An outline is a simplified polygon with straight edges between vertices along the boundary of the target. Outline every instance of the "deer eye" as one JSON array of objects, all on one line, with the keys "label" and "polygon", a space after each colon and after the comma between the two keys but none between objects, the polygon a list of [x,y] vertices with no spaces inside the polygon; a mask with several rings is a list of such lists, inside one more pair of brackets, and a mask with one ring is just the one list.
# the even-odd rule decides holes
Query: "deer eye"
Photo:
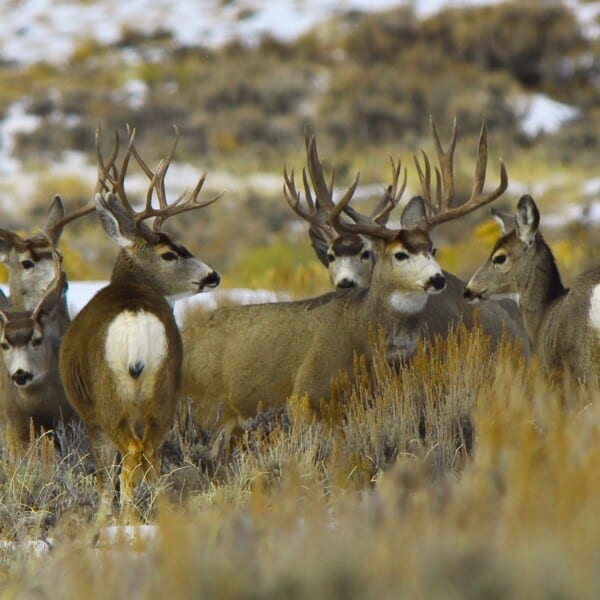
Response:
[{"label": "deer eye", "polygon": [[394,256],[396,260],[401,261],[407,260],[409,258],[409,254],[405,252],[401,251],[399,251],[394,253]]},{"label": "deer eye", "polygon": [[172,261],[177,259],[177,254],[171,251],[169,251],[162,254],[161,253],[161,258],[164,260],[168,261]]},{"label": "deer eye", "polygon": [[10,348],[9,344],[5,342],[2,342],[0,345],[3,350],[9,350]]},{"label": "deer eye", "polygon": [[370,260],[370,259],[372,255],[370,250],[366,250],[361,253],[361,259],[364,260]]},{"label": "deer eye", "polygon": [[330,263],[334,262],[336,258],[334,254],[332,253],[328,253],[327,256],[328,262]]},{"label": "deer eye", "polygon": [[31,341],[31,345],[35,347],[40,346],[42,342],[43,337],[39,337],[35,338],[32,338]]},{"label": "deer eye", "polygon": [[32,260],[27,259],[22,261],[21,260],[21,264],[24,269],[27,270],[34,268],[35,264]]},{"label": "deer eye", "polygon": [[505,263],[507,259],[507,255],[505,254],[501,254],[494,256],[492,260],[493,264],[498,265],[504,264]]}]

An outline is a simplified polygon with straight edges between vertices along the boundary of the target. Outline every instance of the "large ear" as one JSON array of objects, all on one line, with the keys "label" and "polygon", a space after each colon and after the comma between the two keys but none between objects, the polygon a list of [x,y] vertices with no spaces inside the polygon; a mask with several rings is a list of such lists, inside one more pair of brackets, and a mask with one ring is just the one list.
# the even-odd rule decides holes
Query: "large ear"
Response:
[{"label": "large ear", "polygon": [[507,234],[512,231],[516,228],[516,218],[512,214],[503,212],[496,209],[492,207],[490,211],[494,219],[500,226],[503,234]]},{"label": "large ear", "polygon": [[49,236],[55,246],[59,240],[63,230],[62,226],[55,229],[55,225],[64,218],[65,214],[64,204],[61,196],[57,194],[54,197],[50,205],[45,225],[43,229]]},{"label": "large ear", "polygon": [[129,247],[134,244],[136,237],[136,232],[134,223],[132,219],[120,205],[115,195],[110,193],[105,197],[96,192],[94,199],[101,224],[103,228],[110,238],[122,247]]},{"label": "large ear", "polygon": [[331,241],[324,230],[313,225],[309,229],[309,236],[311,240],[311,244],[320,262],[327,267],[329,266],[327,255]]},{"label": "large ear", "polygon": [[535,236],[539,226],[540,216],[539,211],[532,197],[528,195],[523,195],[519,201],[517,206],[516,225],[517,234],[520,240],[528,247],[532,246],[535,240]]},{"label": "large ear", "polygon": [[420,196],[414,196],[406,205],[401,215],[401,226],[405,229],[415,229],[426,223],[426,215],[425,200]]}]

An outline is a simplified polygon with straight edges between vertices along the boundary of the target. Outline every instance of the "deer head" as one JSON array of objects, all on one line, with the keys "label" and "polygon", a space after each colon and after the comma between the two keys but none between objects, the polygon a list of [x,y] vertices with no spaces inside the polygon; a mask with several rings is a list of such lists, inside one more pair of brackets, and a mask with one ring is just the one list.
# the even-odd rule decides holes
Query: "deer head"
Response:
[{"label": "deer head", "polygon": [[[204,207],[216,201],[221,194],[202,201],[198,198],[206,176],[201,177],[190,194],[185,193],[169,204],[166,198],[165,177],[177,145],[178,135],[177,129],[174,143],[167,157],[160,162],[155,172],[151,170],[135,148],[135,129],[128,127],[128,146],[120,165],[116,164],[119,148],[118,135],[111,155],[106,163],[102,156],[100,130],[95,133],[100,192],[95,195],[96,208],[104,230],[122,249],[115,264],[111,282],[134,279],[153,288],[171,301],[216,287],[220,281],[219,275],[211,268],[196,258],[184,247],[162,230],[162,225],[170,217]],[[143,209],[136,211],[128,199],[124,182],[132,156],[150,180]],[[153,205],[154,194],[158,201],[158,208]],[[146,224],[147,219],[154,219],[151,227]]]}]

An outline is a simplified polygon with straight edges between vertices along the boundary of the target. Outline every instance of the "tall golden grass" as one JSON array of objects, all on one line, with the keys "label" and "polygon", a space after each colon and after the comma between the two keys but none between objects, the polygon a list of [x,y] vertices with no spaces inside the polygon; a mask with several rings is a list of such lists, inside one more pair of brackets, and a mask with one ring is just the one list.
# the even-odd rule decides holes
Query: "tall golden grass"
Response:
[{"label": "tall golden grass", "polygon": [[94,494],[83,438],[70,431],[70,450],[56,456],[38,446],[28,460],[11,473],[5,462],[0,472],[0,508],[5,514],[3,534],[19,540],[48,535],[54,539],[54,551],[38,559],[13,550],[0,557],[0,583],[3,597],[75,597],[332,598],[595,597],[600,591],[596,557],[600,556],[600,393],[567,383],[551,389],[537,372],[535,362],[525,366],[518,350],[505,343],[492,353],[483,334],[461,329],[429,347],[421,346],[411,364],[398,369],[376,360],[373,381],[359,359],[356,383],[339,382],[333,389],[325,420],[314,422],[302,398],[292,400],[283,415],[260,414],[226,464],[214,474],[203,463],[203,432],[176,436],[167,444],[167,471],[158,487],[146,493],[145,514],[159,526],[156,539],[131,545],[95,547]]}]

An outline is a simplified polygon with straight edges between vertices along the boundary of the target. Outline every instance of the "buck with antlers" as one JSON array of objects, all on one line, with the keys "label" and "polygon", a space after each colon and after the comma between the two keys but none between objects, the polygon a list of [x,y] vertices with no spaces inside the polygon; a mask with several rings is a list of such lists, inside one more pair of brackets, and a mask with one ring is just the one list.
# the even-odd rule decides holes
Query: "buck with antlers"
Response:
[{"label": "buck with antlers", "polygon": [[[126,152],[120,166],[116,164],[118,153],[118,137],[110,159],[105,162],[102,156],[100,132],[96,137],[99,179],[105,191],[95,195],[97,212],[104,230],[121,248],[116,260],[109,285],[98,292],[73,320],[63,340],[60,357],[60,371],[68,398],[81,417],[89,434],[96,462],[98,483],[102,496],[106,493],[103,448],[106,437],[121,453],[121,505],[130,516],[134,490],[142,475],[154,480],[160,473],[159,449],[173,422],[180,381],[182,354],[181,340],[172,311],[173,300],[217,287],[220,279],[216,272],[198,259],[161,229],[164,222],[170,217],[207,206],[220,196],[202,201],[198,199],[205,177],[201,177],[192,193],[183,194],[169,205],[166,197],[165,176],[177,144],[178,133],[169,154],[153,172],[140,156],[134,144],[135,130],[131,128]],[[126,172],[132,157],[150,179],[144,207],[136,213],[127,197],[125,186]],[[154,219],[152,228],[144,223],[149,218]],[[153,205],[154,194],[158,200],[158,208]]]},{"label": "buck with antlers", "polygon": [[[334,172],[329,186],[325,180],[314,137],[306,136],[307,170],[304,174],[306,209],[296,200],[289,202],[293,210],[310,224],[309,234],[317,256],[328,267],[331,281],[337,288],[366,287],[370,285],[372,271],[377,257],[371,242],[367,236],[335,228],[327,215],[336,207],[333,198]],[[455,219],[497,199],[506,190],[508,178],[502,162],[499,187],[487,194],[482,194],[487,166],[487,133],[484,125],[480,134],[478,155],[472,192],[468,201],[454,207],[454,188],[453,161],[457,138],[456,120],[448,149],[444,151],[432,119],[432,131],[440,167],[435,169],[436,189],[432,191],[431,168],[428,156],[423,152],[423,165],[415,158],[423,195],[412,200],[422,204],[419,219],[410,225],[430,231],[440,224]],[[450,327],[461,321],[471,328],[477,319],[494,344],[499,341],[504,332],[521,342],[527,355],[529,344],[517,309],[512,302],[501,305],[494,301],[480,307],[479,318],[475,319],[474,307],[463,299],[464,282],[445,270],[446,289],[443,294],[430,296],[422,314],[423,332],[426,336],[447,335]],[[343,210],[353,222],[369,224],[386,223],[390,213],[399,202],[406,187],[407,177],[405,168],[401,182],[402,164],[392,159],[392,182],[385,190],[382,199],[367,218],[349,205]],[[315,194],[314,201],[311,194],[309,179]]]},{"label": "buck with antlers", "polygon": [[66,215],[63,200],[57,195],[52,200],[42,233],[24,237],[4,229],[0,229],[0,260],[7,265],[10,299],[2,299],[4,338],[2,345],[6,369],[1,374],[3,421],[6,427],[6,439],[9,453],[14,460],[23,455],[30,436],[29,421],[33,420],[34,430],[49,429],[75,416],[64,395],[58,371],[58,347],[70,321],[66,298],[66,275],[61,269],[61,257],[57,245],[65,225],[95,209],[93,201]]},{"label": "buck with antlers", "polygon": [[[429,295],[441,293],[445,286],[445,279],[434,257],[433,245],[427,233],[410,225],[423,217],[421,202],[409,203],[402,213],[403,229],[396,230],[376,221],[349,223],[340,216],[346,210],[358,183],[358,176],[344,196],[326,215],[336,229],[368,237],[378,257],[374,264],[370,287],[363,289],[345,289],[308,300],[247,306],[223,307],[209,313],[192,309],[183,315],[181,326],[184,352],[182,393],[191,399],[196,422],[205,427],[216,423],[212,454],[216,458],[226,446],[233,429],[255,415],[259,403],[269,406],[282,406],[291,395],[307,395],[317,411],[321,400],[329,397],[332,380],[342,373],[352,376],[355,354],[363,355],[370,361],[372,354],[368,331],[383,326],[387,335],[389,355],[397,359],[407,358],[414,352],[421,327],[421,315]],[[284,170],[285,190],[289,202],[299,210],[300,198],[295,186],[293,175]],[[307,176],[304,172],[304,185],[308,189]]]},{"label": "buck with antlers", "polygon": [[587,271],[575,279],[570,289],[564,287],[554,258],[539,229],[540,213],[533,199],[526,194],[518,202],[516,216],[492,211],[501,226],[503,234],[496,242],[489,258],[475,273],[466,286],[465,297],[472,301],[509,295],[517,298],[527,332],[533,343],[533,351],[537,356],[542,370],[550,377],[565,370],[581,382],[600,384],[600,267]]},{"label": "buck with antlers", "polygon": [[61,336],[56,334],[57,315],[63,311],[66,288],[66,278],[60,267],[61,256],[54,248],[52,252],[54,278],[33,310],[15,310],[8,300],[3,299],[0,308],[0,344],[7,377],[5,393],[5,406],[7,422],[6,442],[11,456],[16,459],[23,455],[30,440],[30,425],[32,421],[36,432],[53,429],[60,420],[66,420],[74,416],[74,411],[66,399],[59,375],[58,361]]}]

